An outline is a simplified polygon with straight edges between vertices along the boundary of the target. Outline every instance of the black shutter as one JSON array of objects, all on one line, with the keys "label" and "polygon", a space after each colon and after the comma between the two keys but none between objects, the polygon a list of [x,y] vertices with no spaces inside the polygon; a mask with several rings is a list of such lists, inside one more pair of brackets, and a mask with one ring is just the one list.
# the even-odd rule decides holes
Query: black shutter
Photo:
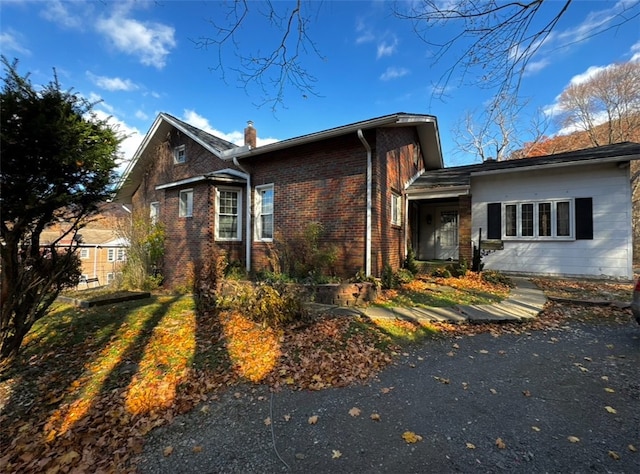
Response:
[{"label": "black shutter", "polygon": [[488,217],[487,226],[487,239],[501,239],[501,203],[488,203],[487,213]]},{"label": "black shutter", "polygon": [[581,240],[593,240],[593,207],[592,198],[575,198],[575,223],[576,239]]}]

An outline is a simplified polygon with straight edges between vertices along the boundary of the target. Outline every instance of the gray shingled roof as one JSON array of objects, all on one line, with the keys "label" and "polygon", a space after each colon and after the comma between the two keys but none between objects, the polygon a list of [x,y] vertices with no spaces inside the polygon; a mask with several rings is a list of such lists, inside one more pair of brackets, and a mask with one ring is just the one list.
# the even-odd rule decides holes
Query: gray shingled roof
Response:
[{"label": "gray shingled roof", "polygon": [[469,186],[471,175],[475,173],[496,172],[503,170],[525,169],[530,167],[553,166],[564,164],[569,165],[587,161],[601,161],[618,159],[622,161],[634,159],[640,159],[640,144],[628,142],[538,157],[501,161],[489,161],[482,163],[427,171],[412,184],[409,189],[414,190],[430,188],[461,186]]},{"label": "gray shingled roof", "polygon": [[162,114],[166,116],[172,120],[180,124],[183,128],[187,130],[192,134],[197,137],[204,142],[220,151],[237,147],[237,145],[208,133],[181,120],[167,113]]}]

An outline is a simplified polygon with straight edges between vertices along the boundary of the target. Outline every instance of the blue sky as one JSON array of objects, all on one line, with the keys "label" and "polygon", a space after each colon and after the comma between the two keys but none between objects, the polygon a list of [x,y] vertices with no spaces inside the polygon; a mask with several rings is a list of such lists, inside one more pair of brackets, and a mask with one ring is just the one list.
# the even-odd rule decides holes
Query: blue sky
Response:
[{"label": "blue sky", "polygon": [[[444,61],[433,64],[433,53],[413,32],[409,23],[389,15],[391,4],[382,1],[316,2],[302,4],[310,13],[308,32],[319,53],[302,56],[302,64],[316,79],[313,95],[290,88],[285,91],[284,104],[274,111],[268,104],[260,106],[261,96],[258,87],[240,88],[233,67],[237,65],[233,48],[224,49],[225,81],[216,68],[218,57],[215,48],[197,48],[198,39],[215,36],[213,24],[224,22],[221,3],[200,1],[48,1],[4,0],[0,3],[0,51],[10,59],[19,58],[19,72],[30,72],[33,84],[48,83],[55,67],[61,84],[91,99],[103,101],[96,108],[101,114],[110,115],[128,137],[122,144],[123,157],[130,158],[159,112],[166,112],[228,140],[241,144],[242,131],[248,119],[255,123],[260,144],[293,137],[396,112],[427,113],[438,117],[445,162],[447,166],[472,163],[478,158],[459,152],[453,139],[455,129],[467,112],[479,112],[490,98],[489,92],[476,86],[462,86],[455,79],[448,83],[445,101],[433,96],[434,85],[455,57],[455,49]],[[594,36],[592,32],[604,29],[601,22],[620,9],[620,1],[575,1],[530,64],[521,84],[521,93],[529,102],[521,114],[524,118],[541,109],[552,115],[557,96],[572,81],[577,81],[610,64],[640,59],[640,18]],[[251,16],[240,33],[241,52],[272,49],[278,33],[267,27],[263,16]],[[248,3],[253,14],[262,7],[256,2]],[[277,8],[290,6],[276,1]],[[448,32],[434,30],[434,35]]]}]

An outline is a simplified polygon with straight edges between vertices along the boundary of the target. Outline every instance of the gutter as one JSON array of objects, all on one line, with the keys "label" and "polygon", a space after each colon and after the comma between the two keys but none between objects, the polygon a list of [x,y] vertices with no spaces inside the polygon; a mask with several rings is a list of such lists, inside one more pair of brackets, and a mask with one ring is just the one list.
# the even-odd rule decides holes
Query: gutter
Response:
[{"label": "gutter", "polygon": [[372,152],[370,146],[364,137],[361,127],[357,132],[358,137],[367,151],[366,187],[366,226],[365,249],[365,277],[371,277],[371,257],[372,223]]},{"label": "gutter", "polygon": [[246,180],[246,217],[245,221],[246,231],[245,268],[248,273],[251,269],[251,246],[252,240],[251,229],[252,225],[251,220],[251,175],[244,167],[239,164],[237,157],[233,156],[233,164],[244,173]]}]

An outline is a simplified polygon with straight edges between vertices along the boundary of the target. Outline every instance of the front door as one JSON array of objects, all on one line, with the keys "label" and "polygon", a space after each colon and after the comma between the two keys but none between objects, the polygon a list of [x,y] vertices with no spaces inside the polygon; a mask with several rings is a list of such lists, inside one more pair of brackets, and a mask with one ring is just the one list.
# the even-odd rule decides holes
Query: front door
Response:
[{"label": "front door", "polygon": [[436,259],[447,260],[458,260],[458,210],[438,210],[438,216],[436,232]]}]

